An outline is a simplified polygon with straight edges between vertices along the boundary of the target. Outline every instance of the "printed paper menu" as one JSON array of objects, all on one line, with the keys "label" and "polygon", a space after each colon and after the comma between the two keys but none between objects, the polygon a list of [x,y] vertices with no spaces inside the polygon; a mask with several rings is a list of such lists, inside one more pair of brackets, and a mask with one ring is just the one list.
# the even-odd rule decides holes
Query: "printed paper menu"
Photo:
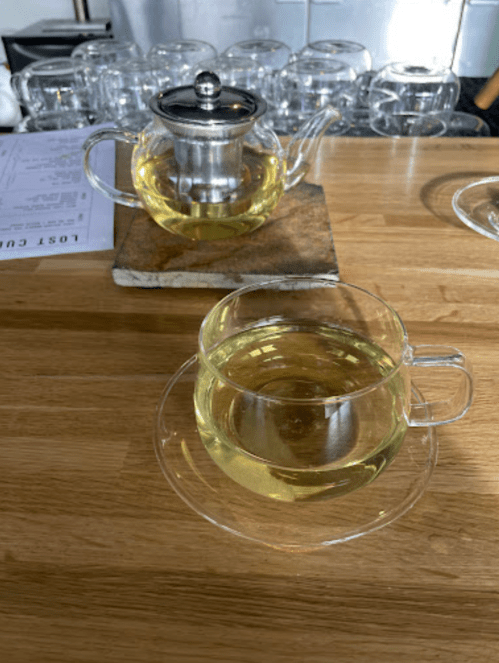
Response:
[{"label": "printed paper menu", "polygon": [[[0,135],[0,260],[27,257],[77,252],[105,250],[113,248],[113,236],[114,203],[92,188],[84,174],[82,145],[85,139],[99,127],[92,126],[82,129],[45,132]],[[91,154],[92,167],[104,181],[113,184],[115,171],[115,147],[113,141],[104,141],[94,147]]]}]

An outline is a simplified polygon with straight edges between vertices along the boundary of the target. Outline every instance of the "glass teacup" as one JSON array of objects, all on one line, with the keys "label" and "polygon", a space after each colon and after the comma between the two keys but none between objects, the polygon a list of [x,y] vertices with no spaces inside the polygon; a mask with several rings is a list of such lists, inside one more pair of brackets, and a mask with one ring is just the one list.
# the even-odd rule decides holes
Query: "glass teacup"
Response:
[{"label": "glass teacup", "polygon": [[442,111],[453,111],[458,99],[460,90],[459,79],[454,72],[447,67],[429,67],[422,65],[412,65],[404,63],[392,63],[387,65],[376,74],[371,81],[368,96],[368,102],[371,128],[377,133],[386,136],[439,136],[444,134],[447,128]]},{"label": "glass teacup", "polygon": [[281,70],[275,84],[275,102],[277,107],[274,116],[274,130],[284,134],[292,134],[320,108],[330,105],[341,113],[341,119],[329,127],[326,132],[329,136],[346,133],[350,126],[357,97],[356,76],[355,71],[348,65],[343,62],[330,59],[299,59],[289,64]]},{"label": "glass teacup", "polygon": [[137,57],[117,62],[106,69],[101,76],[101,83],[105,91],[108,114],[118,127],[137,132],[141,131],[154,117],[149,105],[150,98],[161,90],[173,85],[174,74],[161,59],[152,57]]},{"label": "glass teacup", "polygon": [[246,90],[251,90],[261,93],[265,77],[265,68],[257,61],[248,57],[233,57],[222,54],[208,60],[204,60],[196,65],[194,69],[195,76],[204,71],[212,71],[216,73],[223,85],[234,87]]},{"label": "glass teacup", "polygon": [[148,53],[148,58],[158,61],[162,61],[168,70],[171,80],[169,84],[172,87],[191,84],[194,78],[193,71],[196,66],[199,62],[217,57],[217,51],[211,44],[199,40],[189,39],[187,40],[175,40],[156,44],[152,46]]},{"label": "glass teacup", "polygon": [[69,57],[61,57],[38,60],[29,64],[20,71],[14,73],[11,78],[11,86],[19,102],[33,118],[54,114],[73,113],[89,109],[88,93],[85,87],[84,70],[82,65]]},{"label": "glass teacup", "polygon": [[85,85],[90,98],[90,104],[92,109],[99,112],[106,120],[114,120],[113,114],[107,103],[107,93],[104,75],[109,69],[122,62],[134,58],[140,58],[143,54],[139,45],[132,41],[112,39],[98,39],[84,42],[75,47],[70,55],[73,61],[83,68]]},{"label": "glass teacup", "polygon": [[268,39],[254,39],[235,43],[224,51],[224,56],[237,58],[250,59],[259,64],[264,70],[261,74],[260,89],[256,90],[265,99],[268,105],[268,120],[272,121],[276,112],[277,94],[277,85],[281,69],[286,66],[291,55],[291,49],[284,43],[280,41]]},{"label": "glass teacup", "polygon": [[365,46],[355,42],[343,40],[323,40],[308,44],[300,50],[295,59],[319,58],[332,59],[344,62],[354,69],[357,75],[361,75],[372,68],[372,59],[371,55]]},{"label": "glass teacup", "polygon": [[[408,426],[433,426],[457,420],[467,412],[472,400],[472,376],[465,356],[455,348],[446,346],[410,346],[402,320],[386,302],[361,288],[328,279],[291,277],[239,289],[221,300],[205,317],[199,335],[198,371],[194,398],[197,426],[203,444],[214,462],[234,481],[257,494],[283,501],[299,501],[340,496],[369,484],[392,462],[402,445]],[[454,394],[450,397],[411,406],[411,374],[415,368],[443,370],[453,378]]]}]

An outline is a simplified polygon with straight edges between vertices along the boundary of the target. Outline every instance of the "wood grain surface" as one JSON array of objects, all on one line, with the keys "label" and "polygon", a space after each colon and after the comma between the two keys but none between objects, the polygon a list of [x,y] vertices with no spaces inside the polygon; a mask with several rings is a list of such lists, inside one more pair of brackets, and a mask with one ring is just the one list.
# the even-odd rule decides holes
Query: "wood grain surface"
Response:
[{"label": "wood grain surface", "polygon": [[[206,289],[138,289],[117,287],[111,278],[113,251],[0,262],[0,661],[7,663],[392,663],[410,662],[475,663],[499,660],[499,244],[461,225],[451,210],[451,194],[466,181],[499,173],[499,139],[404,139],[328,138],[323,144],[309,180],[324,186],[342,280],[369,288],[394,306],[406,323],[411,342],[455,344],[467,355],[474,368],[475,400],[463,420],[438,428],[439,460],[428,489],[411,511],[389,526],[361,538],[313,552],[290,554],[237,538],[201,518],[180,500],[163,478],[153,453],[152,428],[156,404],[167,379],[195,350],[200,320],[225,292]],[[130,222],[133,210],[116,208],[117,246]],[[121,178],[126,172],[126,154],[120,153]]]}]

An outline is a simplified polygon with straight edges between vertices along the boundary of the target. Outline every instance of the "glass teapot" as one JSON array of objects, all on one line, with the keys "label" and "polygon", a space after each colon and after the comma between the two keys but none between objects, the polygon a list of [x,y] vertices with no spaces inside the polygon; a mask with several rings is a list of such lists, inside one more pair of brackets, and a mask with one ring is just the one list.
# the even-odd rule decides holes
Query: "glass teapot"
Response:
[{"label": "glass teapot", "polygon": [[[303,178],[316,155],[319,142],[328,126],[342,118],[340,113],[330,106],[320,109],[293,137],[285,151],[271,128],[259,120],[266,113],[267,103],[257,95],[241,89],[222,86],[216,74],[204,71],[196,77],[194,85],[169,89],[152,98],[150,104],[155,118],[138,134],[114,128],[98,130],[89,136],[83,145],[85,174],[92,186],[115,202],[132,207],[143,207],[161,227],[175,234],[195,240],[211,240],[232,237],[252,231],[262,225],[284,193]],[[89,155],[93,146],[105,138],[134,144],[131,163],[132,179],[136,193],[123,192],[107,184],[90,168]]]}]

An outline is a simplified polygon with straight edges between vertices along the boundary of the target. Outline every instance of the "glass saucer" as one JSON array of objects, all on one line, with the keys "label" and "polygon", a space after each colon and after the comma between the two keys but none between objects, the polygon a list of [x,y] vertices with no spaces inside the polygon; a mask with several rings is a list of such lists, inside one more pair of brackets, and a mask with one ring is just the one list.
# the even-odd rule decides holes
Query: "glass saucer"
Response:
[{"label": "glass saucer", "polygon": [[[158,461],[167,480],[180,497],[196,512],[212,523],[236,535],[277,548],[293,551],[310,550],[353,539],[388,525],[408,511],[423,494],[436,464],[438,445],[434,428],[409,428],[401,448],[393,462],[369,485],[343,496],[320,501],[282,502],[256,494],[230,479],[213,461],[205,449],[198,434],[193,403],[193,392],[198,364],[197,356],[193,356],[179,369],[166,386],[159,401],[156,414],[154,444]],[[415,389],[413,395],[414,402],[423,402],[420,395]]]},{"label": "glass saucer", "polygon": [[102,114],[91,111],[68,111],[59,113],[49,113],[45,115],[35,117],[27,116],[19,123],[15,129],[15,133],[27,133],[51,131],[83,128],[90,125],[102,123],[105,117]]},{"label": "glass saucer", "polygon": [[444,121],[437,114],[427,113],[428,114],[411,112],[403,113],[388,113],[380,112],[377,114],[372,114],[370,120],[370,125],[372,130],[381,136],[394,137],[439,137],[445,134],[447,127]]},{"label": "glass saucer", "polygon": [[469,113],[453,111],[445,111],[437,113],[438,117],[442,119],[446,126],[445,137],[490,137],[491,133],[488,124],[481,118]]},{"label": "glass saucer", "polygon": [[458,190],[454,195],[452,201],[453,210],[462,222],[479,233],[492,239],[499,240],[499,177],[495,176],[476,181]]}]

